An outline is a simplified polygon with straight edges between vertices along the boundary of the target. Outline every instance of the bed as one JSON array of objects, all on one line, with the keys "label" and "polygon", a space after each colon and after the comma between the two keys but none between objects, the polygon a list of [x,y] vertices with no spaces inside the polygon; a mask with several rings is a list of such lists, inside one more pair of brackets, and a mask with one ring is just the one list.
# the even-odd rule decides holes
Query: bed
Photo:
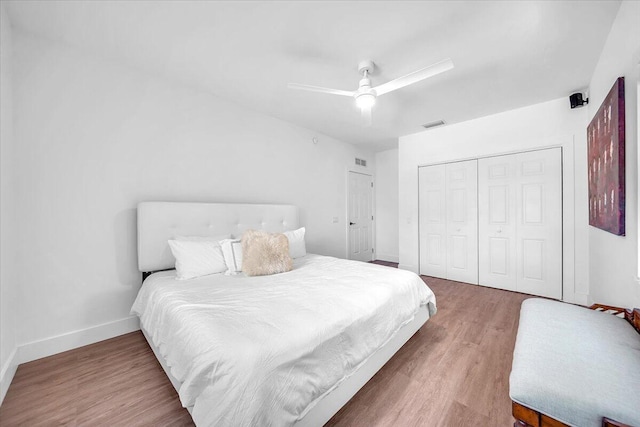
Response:
[{"label": "bed", "polygon": [[188,409],[197,425],[227,425],[320,426],[327,422],[393,355],[436,311],[434,294],[415,273],[366,263],[310,254],[295,260],[292,271],[275,275],[254,277],[215,274],[185,281],[177,280],[173,269],[174,259],[166,241],[178,236],[214,236],[224,234],[239,236],[248,228],[280,233],[298,228],[298,211],[295,206],[238,204],[145,202],[138,205],[138,265],[145,279],[131,311],[140,317],[142,332],[180,397],[182,405]]}]

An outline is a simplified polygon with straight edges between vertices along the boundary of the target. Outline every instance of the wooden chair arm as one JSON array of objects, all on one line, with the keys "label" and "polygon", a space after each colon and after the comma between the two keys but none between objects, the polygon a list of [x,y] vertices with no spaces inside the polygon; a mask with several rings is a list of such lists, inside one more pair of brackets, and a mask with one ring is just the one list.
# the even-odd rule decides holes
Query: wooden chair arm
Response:
[{"label": "wooden chair arm", "polygon": [[627,309],[619,307],[611,306],[600,304],[592,304],[589,308],[593,310],[601,311],[605,312],[607,311],[611,311],[613,315],[619,315],[620,313],[624,313],[624,317],[635,329],[640,334],[640,308],[631,309]]}]

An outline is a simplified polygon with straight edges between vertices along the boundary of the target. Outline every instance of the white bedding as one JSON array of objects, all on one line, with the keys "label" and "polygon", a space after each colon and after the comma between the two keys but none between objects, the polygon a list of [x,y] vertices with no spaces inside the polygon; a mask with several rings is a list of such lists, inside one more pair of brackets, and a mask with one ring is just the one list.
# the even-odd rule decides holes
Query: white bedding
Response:
[{"label": "white bedding", "polygon": [[174,271],[156,273],[145,281],[132,308],[177,380],[181,382],[179,393],[183,407],[193,406],[192,415],[197,426],[290,426],[307,413],[320,398],[349,376],[405,324],[411,321],[421,305],[428,305],[430,314],[435,314],[435,295],[416,274],[402,270],[310,254],[296,260],[292,271],[276,275],[256,277],[213,275],[187,281],[176,280]]}]

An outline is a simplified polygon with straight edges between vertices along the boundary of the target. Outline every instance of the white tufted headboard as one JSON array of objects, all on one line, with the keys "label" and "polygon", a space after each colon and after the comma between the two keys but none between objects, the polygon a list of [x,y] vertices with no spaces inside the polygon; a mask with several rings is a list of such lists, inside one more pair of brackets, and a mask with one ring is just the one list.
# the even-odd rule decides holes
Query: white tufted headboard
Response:
[{"label": "white tufted headboard", "polygon": [[138,268],[142,273],[174,268],[175,260],[169,248],[167,241],[178,236],[217,236],[227,234],[239,238],[246,229],[257,229],[273,232],[281,232],[298,228],[298,210],[296,206],[288,205],[274,205],[206,203],[158,202],[143,202],[138,204]]}]

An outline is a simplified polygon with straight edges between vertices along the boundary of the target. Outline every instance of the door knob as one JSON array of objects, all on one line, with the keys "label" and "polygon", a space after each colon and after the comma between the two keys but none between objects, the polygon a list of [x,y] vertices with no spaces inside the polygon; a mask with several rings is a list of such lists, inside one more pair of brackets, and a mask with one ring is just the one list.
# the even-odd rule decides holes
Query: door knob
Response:
[{"label": "door knob", "polygon": [[351,225],[352,225],[356,224],[353,222],[348,223]]}]

